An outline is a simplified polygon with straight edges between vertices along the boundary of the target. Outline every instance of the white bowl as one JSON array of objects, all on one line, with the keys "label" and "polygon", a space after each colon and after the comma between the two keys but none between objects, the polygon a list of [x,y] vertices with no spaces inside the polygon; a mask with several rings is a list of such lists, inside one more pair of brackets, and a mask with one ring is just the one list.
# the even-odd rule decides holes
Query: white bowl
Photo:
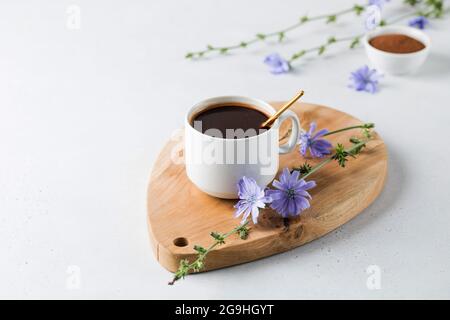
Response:
[{"label": "white bowl", "polygon": [[[425,61],[430,51],[431,41],[429,37],[423,32],[415,28],[404,26],[384,26],[376,29],[366,34],[363,40],[367,55],[374,67],[388,74],[398,75],[412,73],[418,70]],[[401,34],[409,36],[421,42],[425,45],[425,48],[419,51],[411,53],[391,53],[380,50],[370,45],[369,42],[372,38],[385,34]]]}]

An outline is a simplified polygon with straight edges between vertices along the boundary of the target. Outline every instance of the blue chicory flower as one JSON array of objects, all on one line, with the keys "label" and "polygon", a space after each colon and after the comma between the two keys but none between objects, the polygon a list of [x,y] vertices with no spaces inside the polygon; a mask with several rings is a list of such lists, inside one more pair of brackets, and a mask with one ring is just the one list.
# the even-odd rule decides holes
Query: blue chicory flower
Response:
[{"label": "blue chicory flower", "polygon": [[366,8],[364,15],[364,21],[365,29],[368,31],[372,30],[379,26],[381,22],[381,7],[380,7],[376,5],[371,5]]},{"label": "blue chicory flower", "polygon": [[289,216],[298,216],[301,212],[310,207],[310,204],[308,200],[312,198],[307,191],[308,190],[315,187],[316,183],[312,181],[307,182],[303,179],[299,179],[299,171],[294,171],[290,173],[289,169],[285,168],[279,178],[281,180],[274,180],[272,184],[278,190],[268,190],[267,193],[272,199],[271,208],[277,211],[282,217],[286,218]]},{"label": "blue chicory flower", "polygon": [[368,3],[369,6],[374,5],[380,8],[381,10],[382,8],[386,3],[390,1],[391,0],[369,0]]},{"label": "blue chicory flower", "polygon": [[252,219],[254,224],[256,224],[258,219],[259,211],[260,208],[265,208],[265,204],[271,202],[271,197],[267,196],[265,190],[257,185],[256,181],[254,179],[244,176],[239,180],[238,185],[238,195],[240,199],[234,207],[236,210],[234,215],[235,219],[243,214],[242,223],[246,223],[245,222],[251,213]]},{"label": "blue chicory flower", "polygon": [[328,141],[324,139],[318,139],[323,136],[330,131],[326,129],[322,129],[315,133],[314,132],[316,129],[317,125],[315,122],[311,122],[309,131],[301,133],[299,140],[300,148],[300,152],[302,156],[306,156],[308,149],[309,149],[311,156],[315,158],[320,158],[331,153],[330,149],[332,148],[332,144]]},{"label": "blue chicory flower", "polygon": [[409,26],[415,27],[420,29],[424,29],[429,23],[428,19],[425,17],[423,16],[419,16],[414,18],[409,21]]},{"label": "blue chicory flower", "polygon": [[367,65],[362,67],[351,73],[350,77],[351,83],[348,87],[353,88],[357,91],[364,91],[374,93],[378,90],[378,81],[381,77],[381,74],[378,73],[376,69],[370,69]]},{"label": "blue chicory flower", "polygon": [[270,67],[270,72],[273,74],[280,74],[290,72],[288,71],[292,68],[291,67],[288,61],[280,56],[278,53],[274,53],[269,55],[265,58],[264,63]]}]

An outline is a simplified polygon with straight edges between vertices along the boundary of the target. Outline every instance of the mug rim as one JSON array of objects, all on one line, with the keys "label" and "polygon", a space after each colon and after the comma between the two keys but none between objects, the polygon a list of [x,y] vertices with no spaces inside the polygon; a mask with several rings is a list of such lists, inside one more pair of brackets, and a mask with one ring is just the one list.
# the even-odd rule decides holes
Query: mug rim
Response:
[{"label": "mug rim", "polygon": [[[247,103],[258,108],[260,112],[259,105],[269,108],[272,116],[276,111],[270,104],[260,99],[253,98],[242,96],[229,95],[227,96],[218,96],[205,99],[193,105],[188,111],[185,116],[185,126],[199,135],[213,140],[224,141],[238,141],[256,139],[259,137],[270,134],[273,130],[278,129],[279,125],[279,119],[276,119],[273,124],[269,129],[262,133],[254,136],[242,138],[223,138],[210,136],[203,133],[197,130],[191,125],[190,121],[190,117],[194,111],[204,105],[206,109],[209,105],[225,103],[229,102],[233,103],[234,102]],[[243,99],[247,102],[242,102]]]}]

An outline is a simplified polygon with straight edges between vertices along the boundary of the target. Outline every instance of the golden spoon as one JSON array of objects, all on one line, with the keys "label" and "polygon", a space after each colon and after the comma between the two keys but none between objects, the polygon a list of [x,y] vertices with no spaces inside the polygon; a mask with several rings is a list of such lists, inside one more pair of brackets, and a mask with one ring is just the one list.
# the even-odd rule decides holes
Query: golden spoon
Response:
[{"label": "golden spoon", "polygon": [[267,120],[263,123],[262,122],[261,128],[269,128],[278,117],[291,106],[301,97],[303,96],[304,92],[302,89],[301,91],[286,104],[273,115]]}]

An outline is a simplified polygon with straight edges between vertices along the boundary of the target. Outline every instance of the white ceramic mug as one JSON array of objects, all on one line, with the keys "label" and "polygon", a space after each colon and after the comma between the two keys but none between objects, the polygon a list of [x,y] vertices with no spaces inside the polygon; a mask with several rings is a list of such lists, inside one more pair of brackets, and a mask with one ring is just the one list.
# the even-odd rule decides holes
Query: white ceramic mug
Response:
[{"label": "white ceramic mug", "polygon": [[[195,116],[211,106],[229,104],[245,105],[254,108],[268,116],[272,115],[277,111],[266,102],[256,99],[237,96],[224,96],[208,99],[200,102],[191,108],[188,112],[185,119],[185,160],[187,176],[199,189],[208,194],[216,197],[228,199],[237,199],[237,183],[241,177],[246,176],[255,179],[259,186],[265,187],[272,181],[277,173],[279,165],[279,154],[285,154],[291,152],[296,146],[301,128],[299,119],[295,113],[289,110],[285,111],[274,123],[271,128],[257,135],[243,138],[229,139],[209,136],[195,129],[193,123]],[[285,119],[292,119],[292,130],[287,143],[279,146],[279,126]]]}]

